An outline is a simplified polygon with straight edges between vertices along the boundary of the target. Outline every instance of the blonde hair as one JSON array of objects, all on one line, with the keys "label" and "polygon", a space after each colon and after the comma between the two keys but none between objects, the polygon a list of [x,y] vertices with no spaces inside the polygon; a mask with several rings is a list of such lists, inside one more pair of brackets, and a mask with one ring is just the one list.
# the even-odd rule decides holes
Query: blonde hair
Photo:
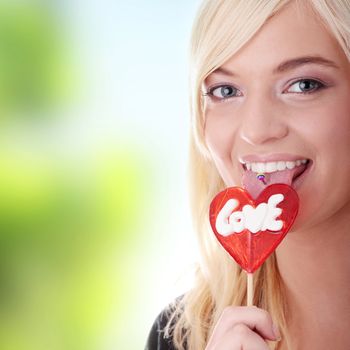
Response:
[{"label": "blonde hair", "polygon": [[[251,39],[270,17],[292,0],[205,0],[200,7],[193,27],[190,56],[190,100],[192,123],[192,130],[190,144],[190,158],[192,213],[201,252],[201,260],[197,269],[195,285],[175,306],[166,331],[169,336],[172,332],[174,345],[178,349],[199,350],[204,349],[210,335],[224,308],[231,305],[246,305],[246,279],[245,274],[220,247],[213,235],[209,226],[208,214],[210,202],[217,192],[225,187],[210,157],[204,138],[204,128],[205,116],[201,90],[203,82],[209,74],[222,65]],[[288,343],[288,334],[286,330],[287,310],[283,297],[283,285],[281,281],[274,253],[254,275],[255,287],[254,304],[269,311],[273,318],[274,322],[278,324],[284,339]],[[298,6],[309,4],[314,12],[337,40],[350,60],[350,0],[293,0]]]}]

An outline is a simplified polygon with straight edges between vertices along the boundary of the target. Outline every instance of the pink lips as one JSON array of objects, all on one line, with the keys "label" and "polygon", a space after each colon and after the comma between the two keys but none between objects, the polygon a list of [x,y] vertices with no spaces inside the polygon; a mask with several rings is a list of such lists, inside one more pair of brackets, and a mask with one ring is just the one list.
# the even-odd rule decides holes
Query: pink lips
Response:
[{"label": "pink lips", "polygon": [[251,154],[240,157],[239,158],[239,159],[241,163],[252,162],[267,162],[288,161],[294,161],[303,159],[307,159],[307,157],[299,155],[296,155],[284,153],[276,153],[274,154],[260,154],[262,155],[256,154]]}]

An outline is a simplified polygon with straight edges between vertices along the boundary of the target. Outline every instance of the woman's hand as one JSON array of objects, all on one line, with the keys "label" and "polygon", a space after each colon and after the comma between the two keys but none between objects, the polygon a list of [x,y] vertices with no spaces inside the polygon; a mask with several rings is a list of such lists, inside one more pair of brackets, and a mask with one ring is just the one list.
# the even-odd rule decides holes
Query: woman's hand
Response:
[{"label": "woman's hand", "polygon": [[206,347],[206,350],[269,350],[266,340],[276,341],[280,339],[280,335],[278,330],[273,324],[271,317],[267,311],[254,307],[226,307],[217,323]]}]

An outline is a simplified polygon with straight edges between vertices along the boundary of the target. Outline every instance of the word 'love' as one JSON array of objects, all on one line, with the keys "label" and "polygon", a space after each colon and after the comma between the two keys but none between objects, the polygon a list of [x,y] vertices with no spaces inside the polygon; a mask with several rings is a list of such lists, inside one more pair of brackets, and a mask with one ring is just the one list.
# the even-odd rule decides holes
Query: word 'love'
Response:
[{"label": "word 'love'", "polygon": [[223,236],[227,236],[235,233],[239,233],[246,229],[252,233],[256,233],[260,231],[280,231],[283,226],[283,221],[275,219],[282,214],[282,209],[276,206],[284,200],[284,196],[281,194],[274,194],[269,198],[267,203],[261,203],[255,208],[250,205],[245,205],[242,209],[242,211],[235,211],[233,210],[239,206],[239,201],[235,199],[229,199],[217,215],[215,226],[218,233]]}]

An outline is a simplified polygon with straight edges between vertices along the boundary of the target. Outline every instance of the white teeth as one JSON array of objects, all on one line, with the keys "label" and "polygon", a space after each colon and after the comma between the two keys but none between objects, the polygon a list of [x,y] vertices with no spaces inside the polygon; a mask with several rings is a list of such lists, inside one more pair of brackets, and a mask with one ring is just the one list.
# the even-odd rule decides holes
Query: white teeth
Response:
[{"label": "white teeth", "polygon": [[282,171],[286,169],[286,162],[280,161],[277,163],[277,170]]},{"label": "white teeth", "polygon": [[257,172],[261,173],[265,172],[265,164],[263,163],[257,163],[256,169],[257,167]]},{"label": "white teeth", "polygon": [[265,172],[273,172],[277,171],[277,163],[273,162],[268,162],[267,164],[266,162]]},{"label": "white teeth", "polygon": [[286,162],[286,166],[288,169],[292,169],[296,166],[296,162],[292,162],[288,161],[290,162]]},{"label": "white teeth", "polygon": [[251,162],[253,163],[246,162],[245,165],[246,169],[250,171],[250,170],[256,173],[271,173],[277,171],[282,171],[286,169],[292,169],[302,164],[306,164],[307,163],[307,159],[303,159],[301,160],[292,161],[288,161],[266,162],[267,163],[259,162]]}]

